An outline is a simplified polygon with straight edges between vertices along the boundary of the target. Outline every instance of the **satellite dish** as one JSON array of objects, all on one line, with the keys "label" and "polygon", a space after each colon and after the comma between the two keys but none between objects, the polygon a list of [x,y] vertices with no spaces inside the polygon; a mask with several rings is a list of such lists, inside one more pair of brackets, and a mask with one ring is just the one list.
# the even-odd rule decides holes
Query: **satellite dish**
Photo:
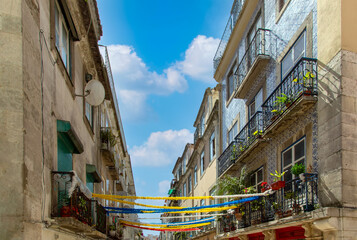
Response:
[{"label": "satellite dish", "polygon": [[101,82],[97,80],[91,80],[86,84],[85,89],[85,96],[86,102],[93,106],[97,106],[101,104],[104,100],[105,96],[105,91],[103,86]]}]

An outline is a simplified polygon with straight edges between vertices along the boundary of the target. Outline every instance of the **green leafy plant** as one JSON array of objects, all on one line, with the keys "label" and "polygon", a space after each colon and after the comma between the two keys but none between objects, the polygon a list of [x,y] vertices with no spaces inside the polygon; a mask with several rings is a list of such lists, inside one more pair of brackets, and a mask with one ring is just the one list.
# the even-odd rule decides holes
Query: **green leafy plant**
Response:
[{"label": "green leafy plant", "polygon": [[291,173],[295,175],[298,175],[302,173],[305,173],[305,165],[301,163],[298,163],[294,165],[293,166],[291,169]]},{"label": "green leafy plant", "polygon": [[281,174],[277,172],[279,171],[275,170],[275,173],[270,173],[270,175],[274,176],[274,182],[276,182],[280,180],[281,180],[282,176],[286,173],[284,172],[281,173]]},{"label": "green leafy plant", "polygon": [[317,77],[312,73],[309,71],[304,75],[303,76],[303,82],[299,82],[299,79],[297,78],[293,79],[292,83],[293,82],[299,84],[303,84],[304,86],[308,85],[308,80],[309,82],[312,78],[313,79]]},{"label": "green leafy plant", "polygon": [[117,142],[117,138],[113,133],[111,129],[102,129],[101,132],[101,141],[104,143],[108,143],[112,146],[115,146],[116,145],[118,141]]},{"label": "green leafy plant", "polygon": [[285,94],[286,93],[281,93],[281,96],[277,96],[276,98],[278,99],[275,101],[275,105],[278,106],[282,105],[283,104],[288,104],[292,102],[293,102],[293,98],[292,97]]},{"label": "green leafy plant", "polygon": [[111,231],[115,231],[116,229],[115,225],[109,225],[109,230]]},{"label": "green leafy plant", "polygon": [[259,136],[263,135],[263,131],[261,130],[256,130],[253,134],[253,136]]},{"label": "green leafy plant", "polygon": [[240,194],[244,193],[244,191],[246,184],[246,180],[247,176],[245,167],[244,166],[241,170],[240,176],[238,177],[234,177],[229,175],[225,175],[223,178],[219,179],[216,185],[217,193],[217,195],[229,195]]}]

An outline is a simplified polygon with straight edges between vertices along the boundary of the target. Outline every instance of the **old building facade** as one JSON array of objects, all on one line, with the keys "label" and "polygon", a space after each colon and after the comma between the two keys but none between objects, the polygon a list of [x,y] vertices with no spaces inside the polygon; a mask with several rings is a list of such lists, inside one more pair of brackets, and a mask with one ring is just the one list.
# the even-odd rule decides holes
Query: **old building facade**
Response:
[{"label": "old building facade", "polygon": [[[127,149],[107,53],[105,47],[99,48],[98,44],[102,31],[96,1],[65,1],[61,0],[39,1],[14,1],[1,1],[0,14],[1,26],[0,30],[1,38],[0,76],[1,80],[0,93],[1,158],[0,165],[1,198],[0,217],[0,235],[5,239],[76,239],[80,237],[90,239],[105,239],[109,237],[109,225],[116,225],[116,218],[121,216],[106,216],[104,206],[120,206],[120,204],[105,200],[95,200],[90,197],[92,193],[135,195],[135,188],[129,155]],[[86,100],[88,94],[84,89],[88,82],[94,79],[99,80],[104,87],[105,101],[98,106],[92,106]],[[136,232],[128,229],[117,229],[115,238],[134,239]]]},{"label": "old building facade", "polygon": [[[241,216],[220,219],[217,229],[217,239],[354,239],[357,229],[353,224],[357,219],[356,204],[356,195],[352,193],[356,188],[356,169],[353,160],[353,147],[356,143],[353,124],[356,114],[356,109],[354,103],[356,95],[347,89],[356,84],[356,66],[353,59],[356,55],[356,43],[352,42],[353,36],[350,22],[356,17],[347,9],[356,9],[356,3],[352,1],[291,0],[281,1],[255,0],[236,0],[233,4],[230,17],[214,59],[215,79],[221,86],[220,108],[222,153],[218,159],[218,178],[222,178],[226,175],[238,176],[244,166],[248,172],[247,187],[252,187],[258,192],[264,191],[269,184],[276,190],[273,195],[241,206]],[[299,163],[305,166],[305,172],[300,179],[296,170]],[[278,180],[284,180],[286,185],[277,190],[274,183]],[[276,177],[271,176],[276,171]]]}]

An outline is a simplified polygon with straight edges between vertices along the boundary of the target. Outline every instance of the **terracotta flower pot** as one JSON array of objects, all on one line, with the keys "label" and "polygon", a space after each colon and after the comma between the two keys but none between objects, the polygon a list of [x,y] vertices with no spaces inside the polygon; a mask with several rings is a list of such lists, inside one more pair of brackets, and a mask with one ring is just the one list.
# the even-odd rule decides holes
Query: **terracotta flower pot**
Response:
[{"label": "terracotta flower pot", "polygon": [[278,190],[285,187],[285,181],[276,181],[278,182],[274,182],[271,186],[272,190]]}]

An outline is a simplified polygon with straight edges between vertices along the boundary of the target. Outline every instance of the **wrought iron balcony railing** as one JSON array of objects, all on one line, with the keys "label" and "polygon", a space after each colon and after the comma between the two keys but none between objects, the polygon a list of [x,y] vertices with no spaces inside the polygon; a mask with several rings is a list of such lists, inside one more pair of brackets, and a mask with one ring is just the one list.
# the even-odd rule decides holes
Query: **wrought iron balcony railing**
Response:
[{"label": "wrought iron balcony railing", "polygon": [[218,172],[219,176],[231,166],[235,161],[238,158],[249,148],[252,143],[262,135],[263,131],[263,117],[262,112],[259,111],[254,114],[246,125],[242,129],[235,138],[225,150],[221,155],[218,160]]},{"label": "wrought iron balcony railing", "polygon": [[267,29],[263,29],[259,28],[255,33],[247,48],[245,53],[240,62],[235,73],[235,89],[238,90],[242,85],[248,74],[251,70],[255,63],[258,58],[262,56],[270,56],[271,52],[271,41],[272,35],[271,31]]},{"label": "wrought iron balcony railing", "polygon": [[73,187],[73,180],[74,173],[70,172],[52,172],[53,189],[52,194],[52,217],[72,217],[88,225],[92,225],[92,207],[91,200],[87,197],[80,191],[78,187],[75,187],[74,192],[69,192]]},{"label": "wrought iron balcony railing", "polygon": [[[106,211],[97,201],[91,200],[80,190],[80,186],[75,187],[73,184],[75,184],[73,180],[74,174],[73,172],[52,172],[52,209],[51,215],[55,218],[74,218],[90,226],[96,225],[95,226],[96,229],[106,235]],[[73,192],[69,191],[74,188]]]},{"label": "wrought iron balcony railing", "polygon": [[262,106],[264,118],[264,130],[268,127],[299,98],[304,95],[317,95],[317,83],[318,79],[317,70],[317,60],[309,58],[301,58],[283,80],[266,100]]},{"label": "wrought iron balcony railing", "polygon": [[257,200],[246,203],[239,206],[241,215],[241,218],[237,220],[234,215],[229,215],[222,217],[219,221],[219,229],[220,233],[228,232],[236,230],[238,228],[243,228],[270,221],[287,217],[293,215],[298,215],[303,213],[312,211],[319,207],[318,196],[318,183],[317,174],[310,174],[306,173],[304,182],[298,178],[287,182],[286,183],[285,187],[266,197],[263,197]]},{"label": "wrought iron balcony railing", "polygon": [[95,217],[93,218],[96,229],[100,232],[104,234],[106,234],[107,230],[107,218],[106,211],[102,205],[101,205],[96,201],[92,201],[92,205],[95,209],[94,210]]},{"label": "wrought iron balcony railing", "polygon": [[229,18],[223,34],[220,42],[214,57],[213,63],[214,67],[216,70],[221,60],[224,53],[234,27],[235,26],[240,13],[245,2],[245,0],[235,0],[233,6],[230,17]]}]

